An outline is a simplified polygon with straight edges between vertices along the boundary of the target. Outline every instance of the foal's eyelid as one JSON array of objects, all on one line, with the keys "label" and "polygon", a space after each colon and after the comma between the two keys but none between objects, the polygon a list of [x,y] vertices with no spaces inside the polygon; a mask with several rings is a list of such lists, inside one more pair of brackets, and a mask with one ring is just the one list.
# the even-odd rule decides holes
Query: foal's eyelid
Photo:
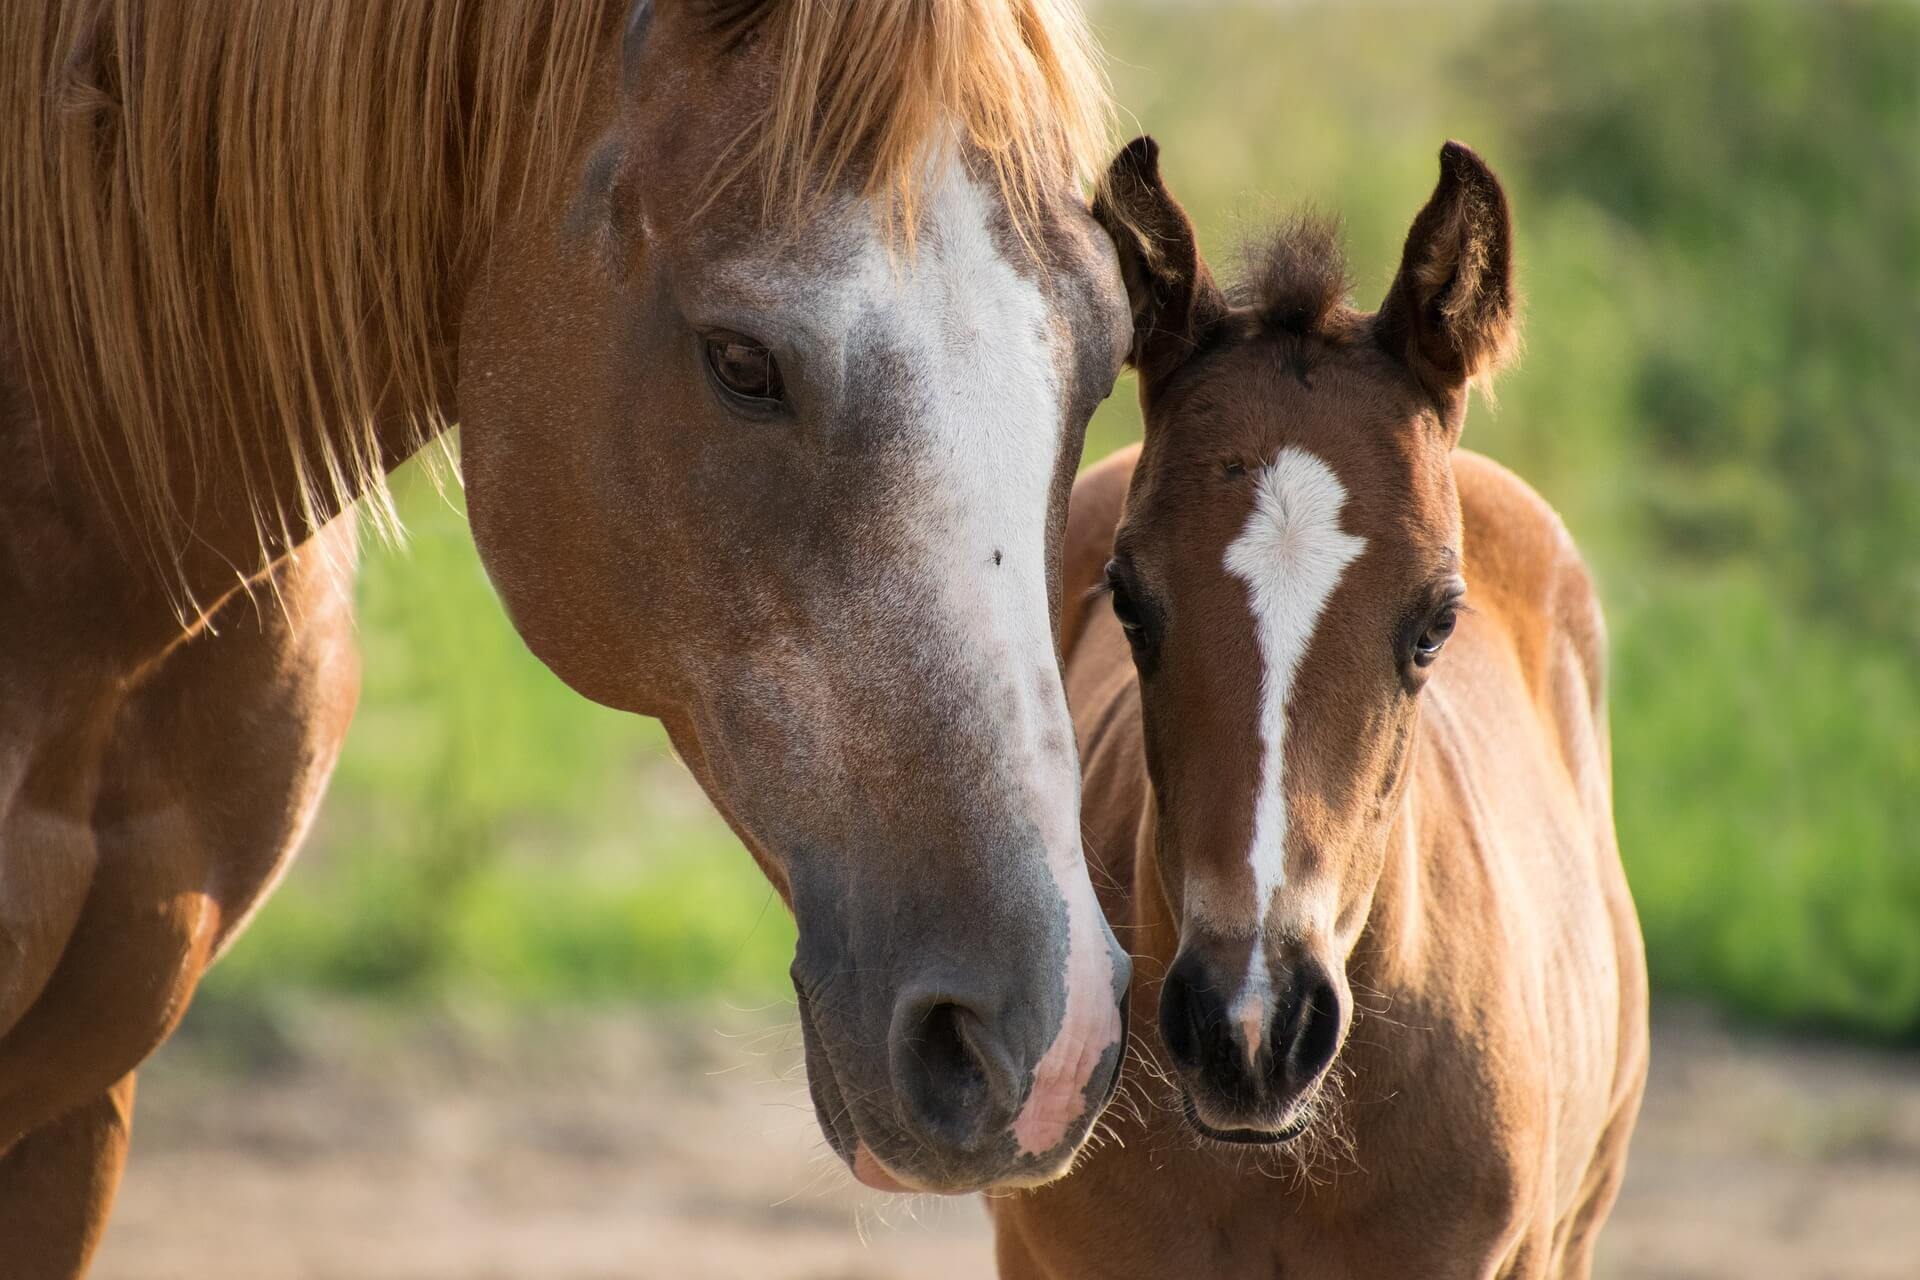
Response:
[{"label": "foal's eyelid", "polygon": [[1467,601],[1467,585],[1462,577],[1453,575],[1434,584],[1430,590],[1429,597],[1431,601],[1430,610],[1436,612],[1441,609],[1451,607],[1464,612],[1473,612],[1472,607]]}]

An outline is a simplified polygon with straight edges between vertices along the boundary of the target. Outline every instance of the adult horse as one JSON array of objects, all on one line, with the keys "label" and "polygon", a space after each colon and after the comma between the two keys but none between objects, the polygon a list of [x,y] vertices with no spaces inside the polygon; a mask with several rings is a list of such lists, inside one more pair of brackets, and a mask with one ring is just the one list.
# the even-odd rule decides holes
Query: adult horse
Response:
[{"label": "adult horse", "polygon": [[1136,312],[1145,443],[1091,470],[1075,489],[1066,554],[1069,592],[1105,587],[1112,610],[1071,616],[1065,629],[1069,696],[1082,744],[1089,846],[1144,977],[1133,998],[1161,1079],[1140,1078],[1139,1114],[1109,1111],[1117,1138],[1058,1184],[992,1200],[1004,1277],[1584,1277],[1622,1172],[1647,1065],[1646,990],[1640,935],[1616,848],[1611,810],[1601,613],[1578,552],[1552,509],[1507,470],[1458,450],[1470,382],[1492,372],[1514,339],[1509,210],[1499,182],[1471,150],[1448,144],[1437,189],[1410,229],[1400,270],[1377,314],[1352,310],[1332,232],[1309,220],[1277,234],[1234,293],[1217,288],[1143,138],[1121,154],[1096,205],[1114,232]]},{"label": "adult horse", "polygon": [[1117,1073],[1127,964],[1100,915],[1079,855],[1077,770],[1052,630],[1060,528],[1087,417],[1109,388],[1130,339],[1111,244],[1078,195],[1106,108],[1082,25],[1059,0],[450,4],[246,1],[205,4],[9,4],[0,18],[0,1104],[0,1255],[11,1278],[83,1269],[125,1158],[135,1067],[175,1026],[199,978],[276,879],[319,798],[355,699],[355,663],[333,570],[351,558],[350,506],[383,500],[383,474],[457,420],[474,535],[500,596],[531,649],[588,698],[663,719],[677,748],[799,920],[795,983],[817,1116],[834,1149],[869,1183],[957,1190],[1046,1179],[1069,1161]]}]

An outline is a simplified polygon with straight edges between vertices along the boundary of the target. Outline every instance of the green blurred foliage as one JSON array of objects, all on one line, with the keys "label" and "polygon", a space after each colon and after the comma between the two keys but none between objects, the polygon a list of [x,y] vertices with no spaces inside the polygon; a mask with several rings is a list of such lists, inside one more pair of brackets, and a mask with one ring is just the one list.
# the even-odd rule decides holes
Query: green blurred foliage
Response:
[{"label": "green blurred foliage", "polygon": [[526,650],[502,613],[475,553],[456,490],[416,463],[396,477],[396,493],[409,533],[404,547],[370,549],[360,575],[357,617],[366,675],[360,708],[316,830],[285,886],[208,980],[210,996],[251,999],[285,986],[416,997],[474,994],[515,1000],[707,995],[717,990],[748,999],[777,996],[792,949],[793,925],[764,879],[670,752],[659,723],[602,708],[570,693]]},{"label": "green blurred foliage", "polygon": [[[1920,10],[1910,3],[1156,5],[1134,0],[1093,9],[1131,125],[1151,131],[1217,265],[1273,211],[1306,200],[1344,216],[1360,302],[1378,299],[1447,136],[1472,142],[1504,176],[1516,208],[1528,354],[1468,423],[1467,443],[1512,465],[1560,508],[1595,568],[1612,624],[1615,781],[1621,844],[1644,921],[1655,982],[1758,1018],[1920,1038],[1920,321]],[[656,726],[575,699],[526,655],[492,601],[458,515],[415,480],[405,495],[414,534],[407,552],[370,554],[360,589],[369,687],[325,818],[291,883],[212,980],[230,992],[290,983],[386,992],[476,988],[514,999],[779,990],[793,929],[757,871],[668,757]],[[1129,379],[1095,418],[1087,455],[1098,458],[1139,431]]]}]

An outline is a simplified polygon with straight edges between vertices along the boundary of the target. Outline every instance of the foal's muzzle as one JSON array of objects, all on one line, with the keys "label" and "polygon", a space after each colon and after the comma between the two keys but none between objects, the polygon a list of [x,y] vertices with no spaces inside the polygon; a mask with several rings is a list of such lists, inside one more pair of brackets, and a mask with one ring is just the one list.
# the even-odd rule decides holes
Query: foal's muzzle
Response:
[{"label": "foal's muzzle", "polygon": [[[1264,985],[1248,973],[1244,960],[1229,970],[1215,949],[1199,945],[1184,948],[1165,978],[1159,1003],[1163,1042],[1185,1088],[1184,1106],[1189,1123],[1207,1137],[1230,1142],[1283,1142],[1299,1135],[1306,1127],[1308,1101],[1324,1077],[1343,1040],[1347,1017],[1341,986],[1318,961],[1302,957],[1267,973]],[[1254,965],[1267,966],[1262,954]]]}]

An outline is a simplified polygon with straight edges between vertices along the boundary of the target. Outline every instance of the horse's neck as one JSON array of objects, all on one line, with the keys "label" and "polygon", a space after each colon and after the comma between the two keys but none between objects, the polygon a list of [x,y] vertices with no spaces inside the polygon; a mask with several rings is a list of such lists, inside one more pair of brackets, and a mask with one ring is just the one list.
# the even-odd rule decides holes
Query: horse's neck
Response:
[{"label": "horse's neck", "polygon": [[[257,52],[232,41],[155,38],[152,65],[136,84],[120,84],[116,49],[146,48],[146,27],[110,6],[42,94],[30,78],[23,102],[65,101],[74,85],[98,83],[100,129],[81,129],[71,112],[28,121],[11,151],[39,165],[9,170],[0,219],[21,243],[0,278],[0,312],[22,332],[0,335],[0,431],[29,437],[60,495],[105,494],[83,523],[114,528],[130,565],[141,560],[161,598],[207,608],[304,542],[453,416],[456,325],[468,275],[505,220],[524,216],[523,196],[557,188],[557,165],[579,133],[581,107],[626,7],[617,0],[548,0],[543,5],[397,6],[374,17],[347,3],[314,4],[300,37]],[[151,150],[161,131],[133,123],[174,117],[188,136],[208,138],[214,161],[170,169],[176,157]],[[52,48],[66,50],[79,26],[54,5],[52,21],[25,24]],[[210,95],[197,86],[232,80],[242,88]],[[128,584],[94,577],[88,585],[117,591]],[[131,201],[141,220],[109,214]],[[40,167],[65,176],[51,185],[38,181]],[[32,58],[8,72],[41,74]],[[11,353],[34,377],[5,368]],[[288,198],[313,187],[325,198]]]},{"label": "horse's neck", "polygon": [[[39,408],[14,336],[0,328],[0,613],[32,625],[0,629],[0,659],[16,670],[32,664],[30,656],[14,650],[33,641],[64,669],[95,671],[104,680],[129,680],[237,590],[246,589],[286,556],[300,554],[317,528],[295,523],[290,541],[269,526],[264,540],[254,506],[300,511],[298,482],[289,459],[264,448],[256,475],[268,476],[268,485],[249,493],[236,467],[223,457],[169,459],[174,489],[191,532],[170,555],[132,517],[123,487],[130,469],[123,458],[109,455],[104,466],[86,458],[60,421]],[[397,415],[378,432],[386,466],[397,466],[413,449],[408,423]],[[313,510],[321,525],[341,513],[324,495]]]}]

